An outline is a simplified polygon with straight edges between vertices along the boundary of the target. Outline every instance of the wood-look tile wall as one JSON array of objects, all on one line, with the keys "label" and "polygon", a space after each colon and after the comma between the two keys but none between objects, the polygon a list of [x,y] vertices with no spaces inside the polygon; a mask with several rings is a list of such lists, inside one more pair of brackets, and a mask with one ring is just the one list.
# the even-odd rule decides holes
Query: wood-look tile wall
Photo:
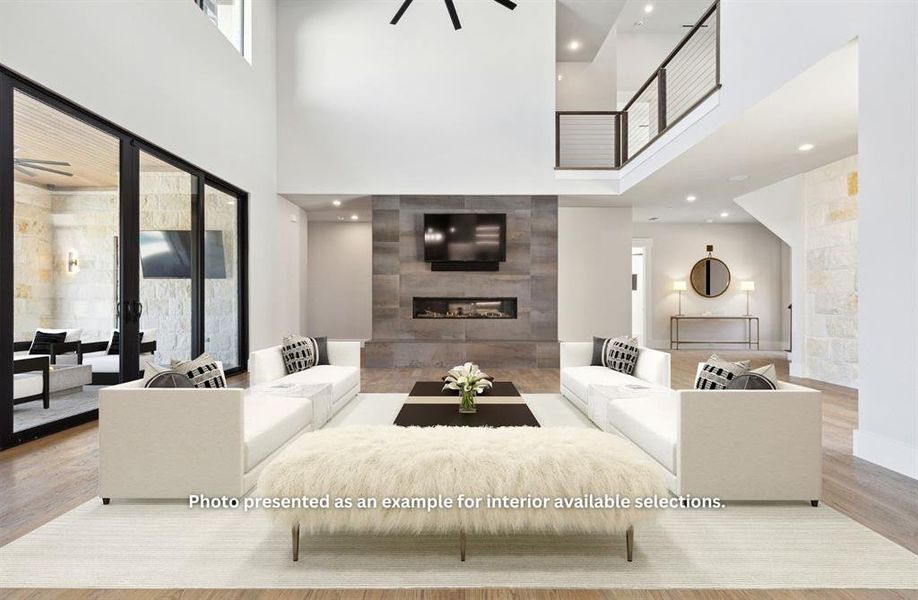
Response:
[{"label": "wood-look tile wall", "polygon": [[[556,196],[375,196],[373,201],[373,339],[366,344],[365,362],[367,367],[450,367],[468,360],[476,362],[486,370],[490,364],[507,368],[558,367],[557,316],[557,258],[558,204]],[[505,213],[507,217],[507,261],[500,264],[499,272],[433,272],[423,258],[423,215],[434,212],[449,213]],[[518,299],[518,318],[511,320],[441,320],[412,318],[412,301],[415,296],[438,297],[514,297]]]}]

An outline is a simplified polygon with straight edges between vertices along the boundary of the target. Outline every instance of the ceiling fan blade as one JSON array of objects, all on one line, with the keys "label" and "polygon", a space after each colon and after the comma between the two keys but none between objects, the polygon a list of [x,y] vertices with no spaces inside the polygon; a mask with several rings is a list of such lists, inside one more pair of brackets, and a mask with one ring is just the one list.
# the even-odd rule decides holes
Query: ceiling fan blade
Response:
[{"label": "ceiling fan blade", "polygon": [[414,0],[404,0],[404,1],[398,10],[390,23],[390,24],[395,25],[397,24],[405,12],[412,2]]},{"label": "ceiling fan blade", "polygon": [[29,169],[39,170],[72,178],[73,174],[58,170],[35,165],[27,165]]},{"label": "ceiling fan blade", "polygon": [[494,0],[494,1],[511,10],[515,9],[517,5],[516,3],[510,0]]},{"label": "ceiling fan blade", "polygon": [[455,30],[461,29],[461,25],[453,0],[445,0],[445,3]]},{"label": "ceiling fan blade", "polygon": [[55,161],[34,159],[22,158],[18,158],[17,161],[21,163],[33,163],[49,165],[67,166],[71,166],[70,162],[60,161]]},{"label": "ceiling fan blade", "polygon": [[36,175],[35,174],[18,165],[14,165],[14,169],[25,175],[29,177],[33,177]]}]

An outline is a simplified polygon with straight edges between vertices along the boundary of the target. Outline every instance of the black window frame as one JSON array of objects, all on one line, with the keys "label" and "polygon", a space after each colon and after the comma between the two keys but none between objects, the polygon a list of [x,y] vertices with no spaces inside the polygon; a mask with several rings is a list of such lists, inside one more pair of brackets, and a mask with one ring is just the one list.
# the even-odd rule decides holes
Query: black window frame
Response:
[{"label": "black window frame", "polygon": [[[239,38],[240,45],[237,51],[245,58],[247,45],[246,32],[246,22],[245,18],[246,4],[246,0],[239,0],[241,3],[241,14]],[[192,0],[204,14],[207,18],[207,14],[204,5],[205,0]],[[232,40],[227,40],[231,43],[232,44]],[[225,36],[221,31],[221,35]],[[235,49],[235,44],[233,46]],[[219,30],[218,25],[217,28]]]},{"label": "black window frame", "polygon": [[[124,316],[126,304],[139,301],[140,266],[139,233],[140,222],[139,157],[142,151],[197,177],[197,193],[193,204],[192,225],[193,256],[192,275],[193,304],[192,313],[192,356],[199,356],[205,348],[204,265],[204,187],[208,185],[236,198],[238,281],[238,366],[226,371],[228,376],[246,372],[249,351],[248,286],[248,193],[243,190],[5,66],[0,63],[0,450],[5,449],[98,419],[98,409],[19,431],[14,431],[13,409],[14,263],[14,173],[13,166],[14,132],[14,93],[19,91],[73,118],[119,139],[119,221],[121,285],[118,295]],[[139,378],[140,366],[139,357],[139,320],[126,318],[121,321],[122,343],[120,382],[131,381]]]}]

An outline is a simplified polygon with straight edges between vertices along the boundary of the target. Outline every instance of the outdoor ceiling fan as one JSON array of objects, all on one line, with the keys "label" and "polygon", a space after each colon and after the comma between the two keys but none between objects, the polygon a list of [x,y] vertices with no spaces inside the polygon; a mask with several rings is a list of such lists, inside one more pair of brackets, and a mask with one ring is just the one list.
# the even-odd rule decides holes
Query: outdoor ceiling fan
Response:
[{"label": "outdoor ceiling fan", "polygon": [[[41,165],[62,166],[71,167],[70,162],[22,158],[13,157],[13,166],[15,170],[29,177],[34,177],[37,175],[33,171],[37,170],[51,173],[67,177],[73,177],[71,173]],[[21,149],[17,145],[14,149],[14,155]]]},{"label": "outdoor ceiling fan", "polygon": [[[444,0],[446,7],[455,30],[458,30],[462,27],[454,4],[454,0]],[[411,4],[413,0],[404,0],[390,23],[393,25],[397,24],[407,9]],[[493,0],[510,10],[516,9],[516,3],[510,0]]]}]

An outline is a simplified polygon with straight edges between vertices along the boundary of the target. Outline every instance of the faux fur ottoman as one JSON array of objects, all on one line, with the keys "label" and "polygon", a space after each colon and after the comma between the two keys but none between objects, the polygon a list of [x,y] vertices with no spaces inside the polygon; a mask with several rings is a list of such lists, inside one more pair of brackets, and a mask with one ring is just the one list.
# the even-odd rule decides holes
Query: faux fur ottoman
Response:
[{"label": "faux fur ottoman", "polygon": [[[634,525],[656,515],[655,509],[633,507],[636,501],[667,494],[663,479],[654,465],[627,442],[613,434],[579,428],[505,428],[366,426],[328,429],[304,434],[265,468],[259,479],[258,500],[280,521],[293,528],[293,559],[297,561],[300,529],[311,534],[458,534],[462,561],[465,557],[465,534],[626,534],[628,561],[632,555]],[[611,505],[616,496],[630,500],[630,506]]]}]

